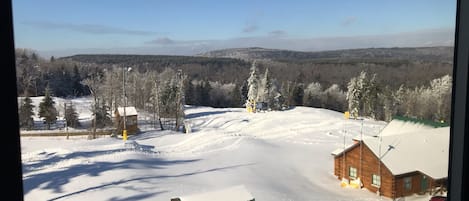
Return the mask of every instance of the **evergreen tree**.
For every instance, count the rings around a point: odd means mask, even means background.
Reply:
[[[194,105],[195,103],[195,97],[194,95],[195,91],[194,86],[192,82],[192,80],[185,82],[185,92],[184,90],[185,96],[185,100],[186,104],[190,105]]]
[[[241,100],[247,100],[248,88],[247,81],[243,81],[241,89]]]
[[[260,86],[258,90],[258,100],[262,102],[267,102],[265,103],[272,102],[268,99],[270,99],[270,92],[272,88],[272,80],[271,75],[268,68],[266,68],[264,75],[260,83]]]
[[[160,91],[159,89],[159,94],[158,99],[160,103],[159,112],[160,112],[159,116],[169,117],[175,119],[175,125],[174,129],[178,130],[182,123],[185,115],[184,114],[184,81],[187,76],[182,74],[181,70],[180,72],[175,73],[169,70],[161,74],[160,73],[161,80],[164,80],[162,86]]]
[[[199,90],[200,96],[200,100],[199,100],[201,105],[204,106],[210,106],[210,97],[209,92],[210,92],[212,88],[210,83],[207,79],[203,81],[200,86],[200,92]]]
[[[72,104],[67,105],[66,103],[65,108],[66,106],[64,113],[65,118],[67,126],[74,128],[76,128],[80,126],[78,115],[78,114]]]
[[[87,94],[84,87],[81,82],[82,80],[79,70],[77,65],[74,65],[71,77],[71,84],[74,96],[80,96],[87,95]]]
[[[43,118],[44,121],[47,125],[47,129],[50,129],[51,124],[55,123],[57,119],[58,113],[54,105],[55,105],[55,103],[52,98],[50,94],[50,90],[48,86],[47,88],[46,86],[45,95],[42,101],[39,105],[39,117]]]
[[[435,102],[435,108],[436,110],[433,119],[437,121],[449,122],[450,118],[451,104],[452,82],[452,77],[448,75],[444,75],[446,76],[432,80],[430,83],[432,98]]]
[[[55,77],[55,79],[50,81],[50,85],[56,97],[66,97],[72,94],[73,88],[72,81],[70,73],[66,70],[64,65],[63,65],[61,66],[60,66],[59,70],[53,73],[53,77]]]
[[[376,74],[372,74],[374,75],[368,80],[365,73],[363,77],[361,75],[360,78],[362,80],[364,91],[362,99],[363,105],[363,114],[369,116],[374,119],[376,119],[376,109],[378,102],[378,98],[379,88],[376,79]]]
[[[349,110],[351,114],[355,119],[358,115],[369,116],[376,119],[376,112],[378,103],[378,99],[379,87],[376,78],[376,73],[369,79],[366,72],[362,71],[358,77],[353,77],[348,84],[348,90],[346,98],[348,100]]]
[[[240,107],[243,102],[242,96],[241,92],[242,93],[240,88],[238,84],[235,84],[233,89],[230,94],[231,96],[231,107]]]
[[[31,59],[34,61],[38,61],[39,57],[38,56],[34,51],[31,56]]]
[[[257,74],[258,68],[257,70],[256,63],[255,61],[254,61],[251,67],[250,76],[247,81],[248,87],[248,93],[247,95],[248,101],[258,101],[258,96],[259,82],[259,78]]]
[[[271,110],[282,110],[284,106],[284,102],[285,102],[284,98],[280,91],[280,88],[276,80],[272,80],[272,84],[271,89],[269,93],[269,100],[268,105]]]
[[[348,102],[348,109],[350,113],[350,114],[353,118],[357,118],[360,106],[360,101],[362,96],[362,92],[360,86],[359,86],[357,77],[353,77],[350,81],[347,86],[347,92],[346,99]]]
[[[296,106],[301,106],[303,105],[304,93],[304,85],[301,83],[295,85],[293,92],[293,99],[294,103],[292,103]]]
[[[24,128],[29,130],[33,128],[34,126],[34,121],[32,116],[34,115],[33,109],[34,107],[34,105],[32,105],[32,100],[28,96],[24,98],[23,97],[19,110],[19,123],[21,128]]]

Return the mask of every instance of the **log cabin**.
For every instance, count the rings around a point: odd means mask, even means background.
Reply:
[[[410,121],[399,120],[394,119],[376,136],[355,137],[351,144],[342,148],[335,150],[332,154],[334,158],[334,174],[340,180],[349,184],[354,184],[359,183],[358,187],[367,189],[380,195],[394,199],[415,194],[420,194],[431,193],[439,189],[445,189],[448,169],[449,143],[449,127],[436,127]]]

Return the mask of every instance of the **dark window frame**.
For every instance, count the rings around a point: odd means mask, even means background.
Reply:
[[[377,174],[372,174],[372,180],[371,185],[377,187],[381,187],[381,176]],[[379,185],[378,183],[377,181],[379,181]]]
[[[469,61],[469,32],[469,1],[465,0],[457,0],[454,55],[452,95],[450,135],[449,155],[448,174],[447,186],[448,188],[448,200],[452,201],[469,199],[469,181],[469,171],[467,170],[469,165],[469,136],[465,138],[465,133],[469,133],[469,121],[468,117],[469,111],[469,94],[468,90],[469,88],[468,75]]]
[[[403,189],[406,191],[411,191],[412,189],[412,177],[405,177],[403,180]]]
[[[357,179],[358,177],[358,172],[357,168],[353,167],[354,166],[349,166],[349,178],[353,179]],[[354,172],[354,176],[353,177],[352,172]],[[354,171],[351,170],[353,169]]]

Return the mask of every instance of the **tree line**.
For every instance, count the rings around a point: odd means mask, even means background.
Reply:
[[[194,76],[183,69],[184,66],[169,65],[160,71],[153,68],[144,68],[140,65],[135,64],[130,72],[122,70],[130,66],[105,60],[101,63],[85,63],[64,59],[41,59],[34,51],[17,50],[17,79],[19,96],[44,96],[46,92],[53,96],[66,97],[92,96],[94,101],[91,109],[97,120],[97,127],[110,125],[111,112],[123,105],[125,99],[138,109],[153,112],[156,118],[166,117],[178,119],[176,125],[182,125],[184,115],[182,108],[184,104],[218,107],[244,107],[247,99],[267,103],[268,109],[279,110],[299,106],[319,107],[342,112],[348,110],[355,116],[365,116],[382,120],[388,120],[396,115],[441,121],[450,121],[449,117],[451,86],[451,73],[440,75],[444,70],[439,71],[427,82],[420,80],[396,80],[392,82],[383,81],[388,74],[379,74],[367,64],[357,73],[350,73],[347,80],[342,80],[338,83],[321,82],[300,71],[296,72],[287,66],[280,69],[278,63],[269,61],[241,62],[239,68],[244,69],[249,66],[246,73],[238,72],[222,76],[219,81],[209,77]],[[283,73],[273,73],[280,70],[292,79],[279,79]],[[328,77],[344,73],[334,71],[331,67]],[[396,68],[396,75],[401,74],[400,68]],[[25,116],[25,126],[29,122]],[[231,79],[221,79],[227,76]]]

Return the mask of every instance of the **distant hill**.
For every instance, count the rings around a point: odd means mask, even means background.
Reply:
[[[256,47],[248,48],[241,48],[225,49],[212,51],[198,55],[198,56],[222,58],[234,58],[246,60],[255,60],[288,61],[295,61],[314,60],[319,61],[334,60],[338,61],[343,60],[359,60],[363,61],[378,60],[403,60],[426,61],[452,62],[453,54],[453,47],[440,46],[442,47],[426,47],[404,48],[377,48],[355,49],[338,50],[330,51],[307,52],[286,50],[274,49],[268,49]]]
[[[379,48],[354,49],[327,51],[311,52],[258,48],[260,47],[227,49],[212,51],[194,56],[146,55],[121,55],[117,54],[101,55],[79,55],[64,57],[57,59],[72,62],[80,62],[79,66],[86,66],[92,64],[100,66],[133,66],[141,72],[148,70],[156,70],[161,72],[165,68],[179,69],[188,75],[189,79],[217,81],[224,83],[236,82],[240,84],[248,78],[252,60],[256,60],[262,73],[267,67],[280,84],[288,81],[304,83],[318,82],[325,86],[338,83],[344,90],[350,78],[358,75],[362,70],[371,73],[377,73],[379,81],[394,88],[398,87],[402,84],[411,87],[428,84],[430,80],[452,73],[453,53],[453,47],[440,47]]]

